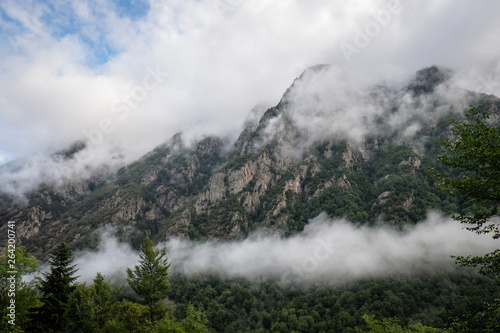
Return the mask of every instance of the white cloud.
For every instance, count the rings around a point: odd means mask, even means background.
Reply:
[[[399,275],[412,275],[420,272],[452,270],[455,265],[450,255],[481,255],[495,249],[498,242],[487,235],[478,235],[465,230],[459,223],[434,212],[429,214],[427,219],[402,231],[397,231],[388,227],[356,226],[344,220],[332,220],[322,214],[311,220],[303,232],[289,238],[273,235],[256,233],[241,241],[198,243],[180,239],[173,239],[158,245],[167,247],[169,260],[171,264],[170,271],[190,275],[209,273],[218,274],[225,278],[277,279],[285,283],[293,282],[301,285],[305,282],[331,284],[368,277],[383,277]],[[94,252],[87,251],[78,253],[75,260],[82,280],[90,281],[98,271],[110,277],[123,277],[127,267],[133,268],[138,262],[138,255],[128,244],[120,243],[107,231],[103,235],[98,251]]]
[[[406,79],[418,69],[433,64],[448,66],[460,72],[460,84],[498,91],[497,74],[500,69],[497,59],[500,42],[496,36],[500,23],[495,16],[500,8],[500,3],[492,0],[475,3],[467,1],[400,1],[401,12],[392,15],[388,23],[348,63],[340,47],[341,43],[352,43],[359,29],[365,29],[379,11],[390,9],[395,1],[377,1],[368,6],[365,1],[288,0],[284,1],[149,1],[149,13],[142,17],[132,18],[118,13],[117,5],[110,1],[92,0],[73,2],[47,1],[42,4],[26,0],[1,2],[4,15],[0,23],[0,122],[0,154],[16,159],[37,152],[43,153],[67,146],[71,141],[84,138],[82,131],[96,129],[105,117],[114,123],[114,129],[103,135],[103,143],[95,147],[101,156],[118,146],[126,155],[124,162],[134,159],[180,130],[187,132],[186,137],[196,137],[202,134],[234,133],[242,124],[248,112],[257,104],[275,105],[288,86],[306,67],[319,63],[330,63],[370,83],[385,79],[396,81]],[[113,110],[114,102],[143,84],[148,68],[158,66],[170,75],[129,113],[124,121]],[[103,65],[98,61],[108,52],[114,55]],[[224,11],[217,8],[216,3],[225,3]],[[103,160],[96,159],[90,163],[98,166]]]
[[[77,265],[78,270],[77,274],[80,280],[90,283],[95,277],[98,271],[109,279],[116,280],[124,280],[126,276],[126,268],[133,268],[139,259],[139,254],[131,248],[129,244],[125,243],[121,243],[111,234],[111,230],[101,230],[102,241],[96,252],[84,251],[75,253],[75,257],[74,264]]]

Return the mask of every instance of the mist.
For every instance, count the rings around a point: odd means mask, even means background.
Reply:
[[[410,276],[426,272],[441,272],[455,269],[456,265],[450,255],[481,255],[497,248],[499,243],[487,235],[478,235],[463,229],[463,225],[437,212],[430,212],[426,220],[398,231],[388,226],[369,227],[355,225],[343,219],[332,220],[323,213],[310,221],[302,232],[286,239],[277,233],[271,234],[257,231],[244,240],[195,242],[184,239],[174,238],[157,245],[167,247],[171,273],[180,273],[189,277],[201,274],[215,274],[225,279],[244,278],[254,281],[264,281],[275,280],[285,284],[297,284],[312,283],[328,285],[372,277]],[[132,267],[137,264],[138,255],[128,244],[120,243],[108,231],[102,234],[101,243],[97,252],[82,252],[77,254],[76,263],[79,269],[80,280],[91,281],[98,270],[111,279],[123,279],[127,267]]]
[[[96,232],[100,232],[101,240],[96,252],[87,250],[75,252],[75,258],[74,263],[78,269],[77,273],[79,281],[91,283],[98,272],[106,276],[108,280],[122,282],[126,279],[126,267],[132,267],[139,261],[139,253],[131,248],[128,243],[120,242],[114,234],[112,229],[101,229]]]

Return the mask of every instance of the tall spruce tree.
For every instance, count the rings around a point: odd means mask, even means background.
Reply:
[[[168,280],[168,269],[170,265],[166,256],[167,251],[165,247],[161,249],[155,249],[149,236],[144,241],[141,247],[142,252],[140,255],[139,265],[135,266],[134,270],[127,268],[128,279],[127,280],[129,284],[139,297],[139,302],[149,308],[149,314],[152,325],[166,315],[166,307],[160,301],[166,298],[171,285]]]
[[[74,282],[78,277],[74,275],[77,270],[76,265],[72,265],[74,257],[72,252],[67,243],[62,239],[59,244],[53,250],[49,257],[50,271],[45,273],[40,285],[41,297],[40,299],[43,304],[34,315],[36,324],[35,331],[52,332],[62,332],[68,323],[67,312],[69,300],[72,293],[75,289]]]

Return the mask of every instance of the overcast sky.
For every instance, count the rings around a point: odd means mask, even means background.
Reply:
[[[131,156],[138,156],[182,130],[193,138],[202,134],[236,135],[248,112],[256,105],[272,106],[276,104],[285,90],[306,67],[320,63],[328,63],[366,78],[367,82],[381,81],[396,82],[406,79],[418,69],[434,64],[451,68],[458,73],[456,79],[467,87],[489,93],[498,93],[500,38],[499,1],[416,0],[384,1],[284,0],[133,0],[129,1],[87,0],[0,0],[0,164],[35,153],[45,153],[65,146],[75,140],[87,138],[94,148],[103,150],[118,147]]]

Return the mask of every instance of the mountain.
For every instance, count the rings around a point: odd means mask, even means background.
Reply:
[[[435,157],[442,151],[436,139],[453,137],[450,121],[461,118],[471,103],[500,115],[500,100],[496,97],[468,91],[455,86],[448,71],[433,66],[421,70],[403,87],[390,87],[384,84],[352,89],[337,68],[327,65],[319,65],[307,69],[287,90],[277,105],[264,111],[257,121],[254,116],[263,112],[255,110],[237,139],[230,147],[220,138],[209,135],[192,146],[186,146],[180,133],[133,163],[112,174],[98,173],[82,181],[66,182],[62,185],[42,184],[22,201],[4,194],[0,198],[1,238],[10,219],[16,221],[19,243],[41,258],[56,244],[58,237],[64,237],[76,248],[93,248],[99,243],[98,229],[107,226],[112,226],[121,239],[138,246],[146,234],[158,241],[175,236],[196,240],[244,238],[255,229],[278,230],[288,236],[301,231],[310,219],[324,212],[333,218],[344,217],[357,224],[390,224],[397,228],[423,220],[429,210],[437,209],[449,214],[465,209],[435,186],[427,171],[429,167],[440,168]],[[87,147],[80,142],[57,154],[58,158],[71,159],[75,153]]]

